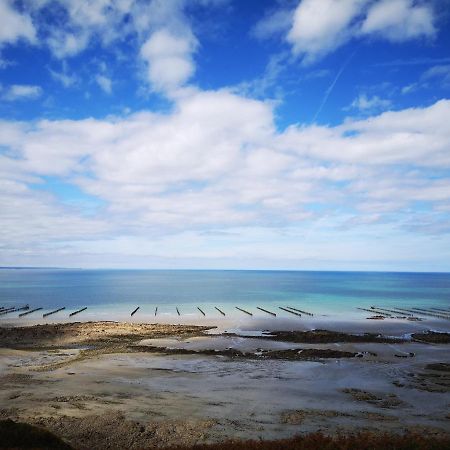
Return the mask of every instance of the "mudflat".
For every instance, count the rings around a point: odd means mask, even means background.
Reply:
[[[425,436],[448,436],[450,432],[450,363],[447,333],[416,332],[416,336],[386,336],[372,332],[354,334],[326,330],[286,331],[269,330],[259,335],[224,333],[210,326],[123,323],[113,322],[72,323],[0,328],[0,417],[44,427],[77,449],[165,447],[224,441],[231,438],[279,439],[316,431],[331,434],[362,431],[402,433],[411,429]]]
[[[99,322],[80,322],[56,324],[41,324],[30,326],[0,327],[0,346],[14,348],[28,348],[59,347],[67,345],[89,345],[104,346],[125,345],[149,337],[158,337],[172,335],[189,335],[197,333],[213,328],[212,326],[201,326],[135,323],[124,323],[109,321],[101,321]]]

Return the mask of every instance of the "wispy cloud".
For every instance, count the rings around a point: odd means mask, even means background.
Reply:
[[[424,80],[436,80],[440,81],[443,85],[450,86],[450,64],[446,64],[444,65],[437,65],[430,68],[423,73],[422,78]]]
[[[49,69],[49,72],[52,78],[57,81],[61,83],[64,87],[68,88],[73,86],[79,81],[77,76],[73,73],[69,73],[69,70],[67,65],[64,61],[62,65],[62,70],[58,71],[57,70]]]
[[[450,63],[450,57],[442,57],[438,58],[426,57],[419,57],[421,58],[399,59],[393,60],[375,64],[376,66],[383,67],[393,67],[410,66],[433,65],[443,64]]]
[[[112,80],[106,76],[104,75],[98,74],[95,78],[95,80],[100,88],[107,94],[111,94],[112,90]]]
[[[2,95],[2,99],[7,101],[11,101],[32,99],[36,99],[42,95],[42,89],[40,86],[32,85],[11,85],[5,89]]]
[[[392,101],[388,99],[383,99],[375,95],[370,97],[365,94],[361,94],[356,97],[351,104],[344,108],[345,111],[356,110],[366,113],[373,113],[377,111],[388,109],[392,105]]]

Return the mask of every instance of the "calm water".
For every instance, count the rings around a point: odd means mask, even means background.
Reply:
[[[174,271],[152,270],[56,270],[0,269],[0,306],[29,304],[33,307],[42,307],[46,310],[64,306],[69,310],[87,306],[90,311],[114,311],[118,313],[127,313],[137,305],[141,306],[141,312],[151,312],[157,305],[161,313],[175,314],[175,306],[179,306],[183,312],[197,312],[196,306],[209,310],[215,306],[230,312],[236,306],[251,308],[258,306],[270,308],[289,305],[317,313],[356,314],[355,306],[415,306],[450,307],[450,274],[435,273],[323,272],[267,271]]]

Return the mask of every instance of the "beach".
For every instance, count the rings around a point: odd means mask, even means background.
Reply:
[[[449,334],[444,321],[407,322],[403,320],[363,321],[340,327],[330,322],[326,333],[323,319],[306,323],[299,319],[286,322],[266,318],[262,329],[250,320],[232,329],[212,320],[209,325],[179,325],[106,322],[80,322],[11,327],[4,324],[0,329],[0,417],[44,427],[78,449],[103,448],[147,448],[223,441],[231,438],[254,439],[277,439],[318,431],[332,434],[365,431],[401,433],[410,430],[431,436],[441,436],[450,434],[450,393]],[[428,331],[438,328],[440,333]]]

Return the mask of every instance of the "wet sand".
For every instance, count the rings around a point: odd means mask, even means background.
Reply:
[[[417,340],[410,339],[412,334],[439,328],[428,323],[413,323],[390,327],[384,337],[372,338],[380,330],[373,326],[365,328],[372,334],[365,339],[361,338],[363,324],[357,324],[358,338],[327,333],[325,341],[317,338],[318,334],[274,333],[279,322],[266,322],[268,333],[233,328],[226,334],[213,324],[197,326],[96,322],[5,329],[0,327],[0,417],[41,425],[68,441],[76,448],[137,448],[220,441],[230,438],[276,439],[319,430],[329,433],[362,430],[401,432],[408,429],[427,434],[450,434],[450,344],[427,341],[425,333]]]

